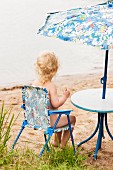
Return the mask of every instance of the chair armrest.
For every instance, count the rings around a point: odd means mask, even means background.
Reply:
[[[49,116],[55,114],[56,114],[63,115],[61,114],[69,115],[71,111],[74,111],[72,110],[48,110],[48,114]]]

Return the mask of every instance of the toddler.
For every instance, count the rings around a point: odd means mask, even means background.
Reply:
[[[57,87],[56,86],[52,80],[53,78],[56,74],[58,70],[59,66],[58,58],[56,56],[53,52],[45,52],[38,56],[36,63],[35,62],[35,67],[38,77],[38,79],[34,80],[32,83],[33,86],[37,86],[46,88],[48,91],[50,101],[50,105],[49,109],[51,110],[55,110],[57,109],[64,104],[67,99],[70,95],[70,94],[69,90],[65,89],[61,97],[58,97],[57,91]],[[55,133],[54,138],[54,140],[53,145],[57,147],[60,143],[60,146],[61,148],[65,147],[68,140],[70,136],[70,134],[69,130],[65,131],[64,131],[62,135],[62,132]],[[57,128],[59,128],[68,125],[67,115],[62,115],[56,127]],[[58,116],[57,114],[50,116],[50,124],[52,128]],[[70,121],[72,125],[75,125],[76,120],[75,116],[70,115]]]

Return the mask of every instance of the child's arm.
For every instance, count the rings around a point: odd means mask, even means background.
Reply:
[[[50,99],[52,107],[56,109],[57,108],[63,105],[67,99],[70,95],[70,93],[66,88],[64,91],[62,96],[60,97],[58,97],[57,90],[56,86],[53,84],[51,84],[50,91]]]

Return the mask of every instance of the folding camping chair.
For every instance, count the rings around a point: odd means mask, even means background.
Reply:
[[[14,150],[14,147],[16,144],[21,134],[25,127],[28,127],[36,129],[43,130],[44,133],[45,143],[39,155],[40,157],[43,153],[45,148],[49,151],[50,150],[48,144],[49,141],[54,132],[59,132],[65,130],[69,130],[72,142],[72,145],[74,149],[74,155],[76,151],[75,150],[74,141],[72,131],[72,127],[70,123],[70,117],[69,119],[70,112],[73,110],[49,110],[48,108],[49,104],[49,100],[48,91],[44,88],[29,86],[23,86],[22,89],[22,97],[23,103],[22,108],[24,109],[24,113],[25,119],[22,124],[20,131],[17,136],[12,147]],[[68,123],[68,125],[64,127],[60,128],[56,128],[58,122],[62,114],[63,114],[67,115]],[[58,114],[58,117],[53,127],[50,127],[50,115],[52,115],[53,114]],[[48,139],[47,137],[48,135]]]

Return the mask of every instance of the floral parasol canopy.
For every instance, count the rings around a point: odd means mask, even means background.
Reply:
[[[109,49],[113,49],[113,8],[111,4],[111,6],[107,3],[103,3],[105,4],[99,4],[95,6],[80,8],[71,9],[66,11],[62,11],[51,13],[49,13],[46,19],[46,21],[43,27],[39,29],[39,34],[50,37],[55,37],[61,39],[65,41],[71,41],[76,42],[76,40],[80,40],[83,43],[88,45],[100,47],[102,49],[108,50]]]

